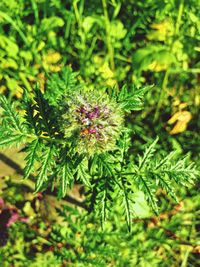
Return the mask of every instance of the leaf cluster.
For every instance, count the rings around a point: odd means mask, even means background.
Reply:
[[[101,215],[103,225],[114,203],[122,206],[126,219],[129,230],[134,216],[135,193],[139,191],[143,192],[146,199],[153,211],[157,213],[159,209],[157,199],[157,193],[159,189],[162,189],[172,197],[176,199],[174,183],[186,186],[194,180],[197,176],[198,172],[193,164],[188,162],[188,158],[178,159],[174,162],[173,153],[162,157],[156,153],[156,145],[158,138],[147,148],[142,156],[131,155],[129,149],[131,144],[129,128],[124,127],[121,131],[120,139],[117,142],[115,149],[99,154],[89,155],[81,153],[76,143],[76,137],[69,138],[65,138],[61,127],[62,121],[62,99],[66,97],[64,96],[77,89],[75,75],[70,68],[60,73],[52,76],[48,82],[44,95],[37,86],[34,91],[33,95],[24,91],[22,107],[25,109],[17,112],[15,107],[4,96],[0,96],[0,102],[2,110],[0,136],[0,146],[5,147],[12,145],[19,145],[24,144],[24,150],[27,154],[26,159],[26,166],[24,170],[24,174],[25,178],[29,177],[32,172],[35,176],[36,191],[44,190],[51,185],[51,189],[58,188],[58,197],[64,197],[69,189],[76,181],[82,184],[86,187],[87,201],[87,205],[90,212],[96,209]],[[142,98],[147,88],[128,90],[125,85],[119,93],[110,94],[109,97],[113,98],[121,107],[124,113],[141,108]]]

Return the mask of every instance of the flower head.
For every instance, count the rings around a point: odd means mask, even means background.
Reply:
[[[101,95],[93,92],[87,93],[76,92],[71,97],[67,97],[66,101],[68,107],[67,112],[62,116],[65,120],[64,129],[65,137],[69,137],[73,136],[77,138],[78,146],[78,152],[92,154],[97,153],[101,153],[115,148],[116,141],[119,137],[123,122],[123,114],[120,108],[116,102],[110,99],[107,94]]]

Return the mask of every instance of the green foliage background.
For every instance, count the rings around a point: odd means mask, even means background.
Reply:
[[[144,109],[130,114],[126,122],[133,131],[131,153],[135,155],[144,151],[144,145],[153,141],[158,134],[160,140],[158,146],[159,152],[176,150],[176,159],[189,151],[190,158],[199,166],[200,139],[199,135],[200,125],[199,115],[200,91],[199,79],[200,67],[199,57],[200,25],[200,2],[195,0],[171,0],[167,1],[155,0],[137,1],[131,0],[91,1],[75,0],[71,1],[51,0],[1,0],[0,5],[0,93],[15,101],[20,112],[19,102],[24,88],[31,93],[37,81],[44,90],[47,77],[64,69],[70,65],[78,74],[78,81],[89,88],[97,90],[105,86],[115,86],[120,89],[123,84],[141,86],[148,84],[154,86],[146,95]],[[121,216],[120,207],[113,210],[103,232],[99,225],[99,218],[94,215],[85,213],[81,208],[68,208],[65,202],[66,214],[61,208],[60,204],[52,209],[49,218],[45,217],[44,208],[38,200],[28,194],[32,189],[30,180],[23,186],[17,184],[15,174],[1,181],[0,192],[9,205],[14,205],[19,209],[21,214],[31,218],[28,224],[17,222],[8,229],[10,233],[8,243],[0,249],[0,260],[2,266],[134,266],[180,266],[182,267],[200,265],[199,252],[199,208],[198,183],[188,190],[178,187],[176,191],[182,208],[178,208],[173,200],[167,197],[164,192],[157,192],[161,215],[156,218],[147,207],[142,195],[138,194],[139,206],[135,205],[136,218],[131,234],[127,233],[126,225]],[[45,199],[44,203],[50,206],[53,200]]]

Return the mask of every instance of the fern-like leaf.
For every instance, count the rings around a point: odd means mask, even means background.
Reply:
[[[195,164],[193,162],[189,163],[187,163],[189,158],[185,157],[183,159],[179,159],[176,163],[171,162],[165,165],[163,169],[162,168],[163,173],[167,174],[169,178],[174,180],[177,183],[186,186],[189,184],[191,184],[198,178],[200,173],[199,172],[196,168]]]
[[[144,166],[148,164],[152,157],[154,156],[155,152],[155,147],[159,139],[158,136],[151,145],[146,149],[142,158],[140,156],[139,159],[139,165],[138,169],[139,171],[143,169]]]
[[[30,98],[27,91],[25,90],[24,89],[23,98],[23,106],[25,110],[25,117],[24,115],[25,120],[25,124],[27,127],[29,131],[29,133],[32,129],[37,136],[40,132],[40,128],[38,124],[39,124],[39,118],[40,114],[38,112],[34,112],[36,111],[36,105]]]
[[[28,146],[26,150],[27,153],[28,151],[28,154],[25,159],[26,161],[26,165],[24,169],[24,178],[28,178],[30,174],[33,169],[35,160],[38,159],[37,155],[37,151],[39,147],[39,140],[37,139],[33,141],[28,145]]]
[[[53,161],[54,152],[54,148],[52,145],[51,147],[47,147],[45,153],[42,158],[43,158],[42,163],[41,161],[41,166],[38,171],[37,179],[36,184],[36,192],[38,192],[41,188],[43,186],[44,182],[48,180],[47,178],[48,172],[49,172],[53,169],[51,168]]]
[[[67,191],[67,189],[71,186],[73,181],[74,181],[74,175],[73,171],[70,167],[68,163],[66,163],[62,166],[61,173],[61,188],[60,193],[63,198],[66,195]]]
[[[139,110],[142,108],[144,95],[151,87],[152,86],[148,86],[140,88],[139,89],[133,86],[129,91],[126,85],[124,85],[120,91],[119,96],[118,94],[117,100],[125,111],[127,112],[133,110]]]
[[[88,167],[88,161],[84,159],[83,159],[79,164],[77,167],[77,179],[83,182],[86,186],[90,187],[91,185],[90,180],[90,176],[87,171]]]
[[[12,103],[11,105],[8,100],[7,100],[5,96],[1,95],[0,96],[0,107],[3,108],[4,114],[3,113],[4,118],[7,122],[7,127],[11,128],[11,125],[13,129],[21,133],[24,131],[22,130],[24,130],[20,121],[18,113],[15,110]]]
[[[139,175],[135,180],[139,189],[143,191],[145,195],[148,202],[155,213],[158,214],[158,208],[156,194],[156,189],[155,184],[148,180],[149,177],[144,175]]]
[[[169,195],[170,196],[177,202],[178,202],[178,200],[176,194],[175,194],[173,186],[170,180],[166,177],[165,176],[162,172],[160,173],[159,173],[155,175],[154,176],[156,180],[157,186],[158,186],[165,190]]]
[[[123,191],[122,189],[123,199],[123,203],[125,210],[125,215],[126,221],[128,228],[129,232],[131,232],[131,227],[132,223],[131,219],[132,219],[131,213],[130,200],[128,196],[128,192],[123,180],[122,181],[122,185]]]
[[[0,147],[3,148],[9,147],[14,145],[18,145],[22,143],[24,139],[24,135],[19,135],[21,134],[15,135],[10,135],[6,134],[8,135],[4,135],[0,137]]]
[[[45,99],[48,99],[49,103],[53,105],[57,105],[61,99],[63,95],[76,89],[76,79],[77,73],[72,71],[73,70],[69,67],[68,67],[64,69],[59,73],[56,73],[52,75],[49,78],[47,82],[47,89],[45,93]]]

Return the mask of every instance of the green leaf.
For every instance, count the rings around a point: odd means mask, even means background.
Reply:
[[[39,147],[39,140],[37,139],[33,141],[28,145],[27,150],[25,151],[30,153],[26,156],[25,161],[26,159],[26,165],[24,169],[24,174],[26,179],[30,174],[33,169],[35,160],[38,159],[37,156],[37,151]]]
[[[98,158],[97,164],[98,168],[98,176],[101,177],[114,177],[114,165],[112,161],[111,160],[111,154],[110,156],[107,152],[106,154],[99,155]]]
[[[61,175],[61,195],[63,198],[66,194],[67,192],[67,190],[71,185],[74,180],[74,176],[73,171],[69,166],[69,164],[65,163],[63,167],[62,166]]]
[[[41,188],[43,186],[44,182],[48,180],[47,176],[48,174],[52,169],[51,167],[53,162],[54,151],[54,147],[53,146],[51,147],[46,147],[46,150],[43,156],[42,157],[41,166],[38,171],[36,186],[36,192],[38,192]]]
[[[145,197],[153,210],[156,214],[158,214],[158,210],[156,194],[156,189],[155,184],[154,184],[147,179],[149,178],[142,175],[139,175],[136,180],[137,182],[138,188],[144,192],[145,196]]]
[[[110,34],[113,38],[114,39],[119,40],[124,38],[127,32],[127,31],[124,27],[123,23],[122,22],[118,20],[115,20],[111,22],[110,29]],[[115,42],[113,42],[113,45],[115,45]]]
[[[24,136],[22,135],[4,135],[6,136],[1,136],[0,139],[0,147],[2,148],[6,147],[20,144],[23,140]]]
[[[46,31],[48,32],[54,28],[61,27],[63,27],[64,23],[64,20],[61,18],[57,16],[52,16],[49,18],[44,18],[41,23],[41,27],[42,31],[46,32]]]
[[[15,110],[12,104],[10,104],[8,100],[7,100],[5,96],[1,95],[0,96],[0,107],[3,108],[4,112],[5,120],[7,121],[7,125],[10,129],[10,125],[11,126],[17,131],[21,133],[22,133],[24,129],[23,128],[20,122],[19,116]]]
[[[101,221],[102,229],[104,229],[104,225],[106,220],[107,214],[107,189],[104,189],[103,192],[103,197],[101,203],[102,203],[101,216]]]
[[[28,94],[28,93],[24,88],[23,99],[23,107],[25,110],[25,114],[24,119],[25,117],[25,123],[28,127],[28,129],[29,131],[33,129],[36,134],[39,132],[40,127],[38,127],[38,123],[39,123],[38,119],[40,114],[35,112],[36,104],[34,103],[32,103],[32,101]]]
[[[164,176],[161,170],[161,173],[157,174],[154,175],[155,179],[156,178],[158,186],[159,186],[163,189],[177,202],[178,202],[178,200],[174,191],[174,189],[170,180],[165,177],[165,174]]]
[[[132,225],[131,218],[131,214],[130,203],[130,199],[128,198],[128,194],[125,186],[123,184],[123,202],[125,209],[126,220],[129,232],[131,232],[131,223]]]
[[[89,187],[91,186],[90,181],[90,176],[87,171],[88,169],[88,161],[84,159],[79,163],[79,164],[77,168],[77,179],[81,180],[85,185]]]
[[[146,149],[142,158],[140,156],[139,159],[139,170],[142,170],[143,167],[145,167],[145,164],[148,164],[150,160],[154,155],[155,151],[155,147],[159,139],[158,136],[151,145]]]
[[[50,104],[55,105],[57,105],[62,98],[63,97],[68,93],[76,89],[76,77],[78,73],[71,71],[73,70],[69,67],[65,67],[61,72],[51,75],[47,81],[47,89],[46,89],[44,97],[48,100]]]
[[[195,162],[192,162],[188,163],[188,158],[187,156],[181,159],[180,159],[174,163],[175,162],[169,162],[163,167],[162,172],[168,175],[169,178],[174,180],[176,183],[181,184],[185,186],[188,186],[189,184],[193,184],[196,179],[199,178],[200,173],[197,169],[194,163]]]
[[[167,164],[168,164],[171,159],[172,159],[176,152],[172,151],[174,152],[169,153],[168,155],[158,162],[156,164],[154,170],[157,170],[161,168]]]
[[[37,129],[39,128],[41,132],[45,132],[50,136],[54,135],[57,130],[57,124],[55,123],[57,114],[57,110],[53,107],[49,105],[49,104],[42,93],[37,86],[35,90],[35,95],[34,99],[36,102],[34,109],[35,113],[38,113],[34,116],[33,120],[37,123],[36,128]]]
[[[176,57],[172,54],[174,53],[170,52],[168,47],[161,45],[152,45],[150,44],[143,48],[137,49],[135,53],[134,53],[132,57],[132,61],[134,65],[134,67],[137,73],[139,73],[144,70],[151,70],[151,64],[156,62],[156,64],[164,65],[163,66],[163,68],[166,69],[168,68],[170,64],[175,63],[176,63]]]
[[[128,112],[132,110],[139,110],[142,108],[143,104],[143,100],[145,93],[153,86],[148,86],[140,88],[133,87],[130,89],[129,90],[125,84],[120,91],[119,95],[117,97],[117,101],[126,112]]]

